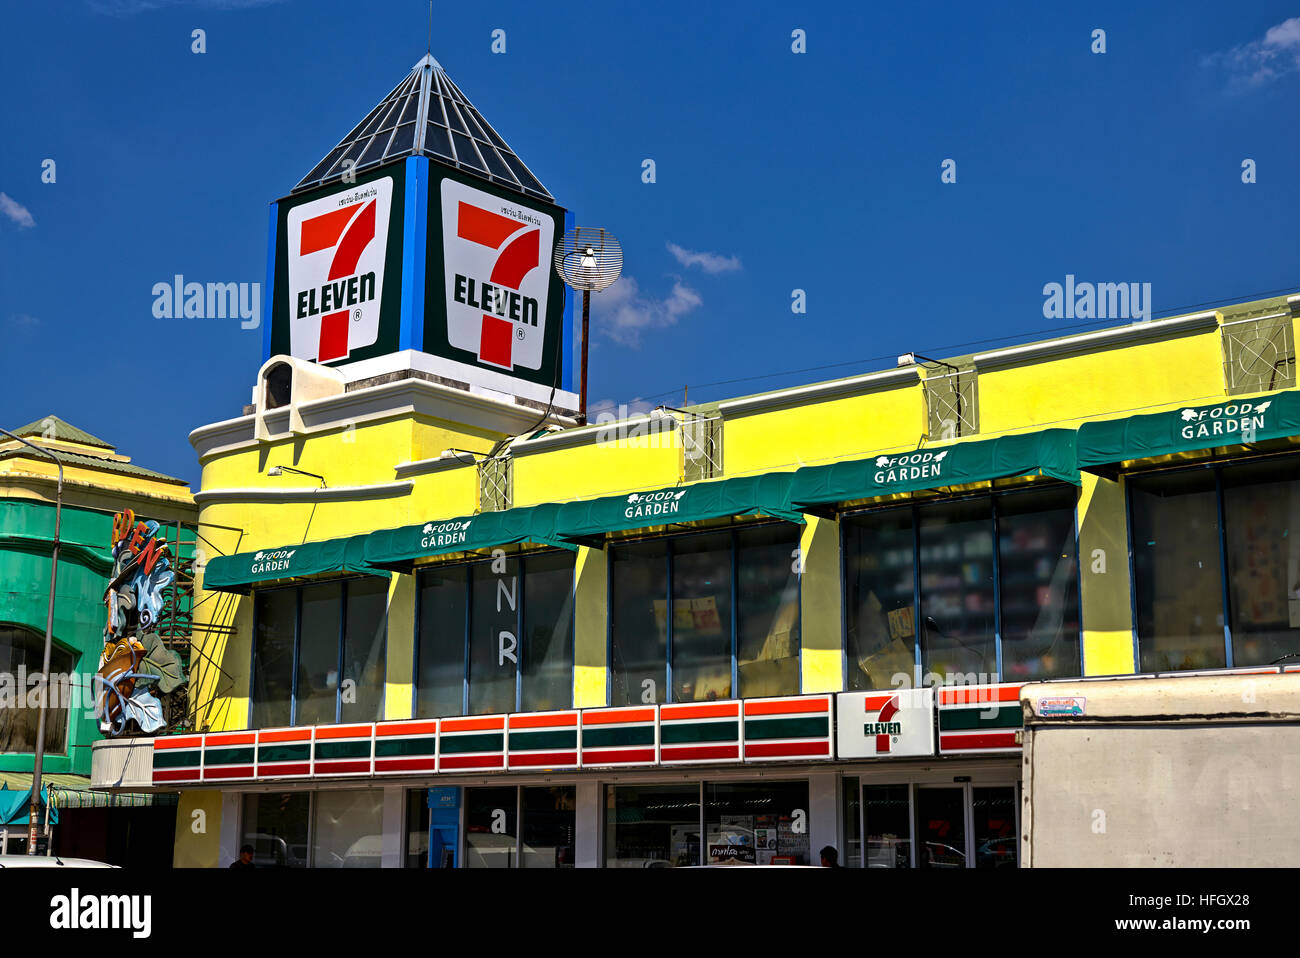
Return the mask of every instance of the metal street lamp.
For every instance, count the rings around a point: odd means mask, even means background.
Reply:
[[[306,476],[320,480],[322,488],[327,488],[326,481],[324,477],[317,474],[291,467],[279,466],[272,466],[267,471],[267,475],[273,477],[279,477],[285,472],[293,473]]]
[[[29,815],[27,855],[36,855],[39,830],[39,810],[45,740],[45,730],[50,666],[57,571],[60,547],[61,506],[64,472],[62,461],[55,453],[0,428],[0,433],[52,459],[58,470],[54,535],[52,549],[50,581],[41,675],[42,688],[40,697]]]

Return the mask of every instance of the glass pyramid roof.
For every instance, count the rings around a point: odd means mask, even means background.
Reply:
[[[553,197],[469,101],[434,58],[427,54],[413,69],[326,157],[292,189],[296,193],[339,180],[350,166],[356,173],[410,155],[423,155],[441,163],[498,184],[553,203]]]

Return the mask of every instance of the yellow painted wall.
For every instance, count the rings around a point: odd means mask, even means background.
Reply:
[[[579,498],[589,498],[636,490],[653,489],[675,485],[681,479],[681,450],[675,440],[676,432],[666,432],[644,437],[635,437],[624,440],[590,444],[535,453],[516,458],[513,465],[514,505],[521,506]]]
[[[978,377],[980,432],[985,434],[1041,428],[1056,425],[1074,425],[1085,418],[1111,418],[1197,401],[1211,401],[1225,396],[1220,337],[1217,327],[1193,334],[1068,356],[1013,367],[981,370]]]
[[[389,720],[411,718],[413,709],[414,678],[413,674],[416,618],[415,605],[417,599],[416,576],[395,575],[390,579],[386,653],[386,681],[384,717]]]
[[[726,418],[724,429],[724,456],[726,475],[745,475],[773,471],[789,471],[803,465],[891,448],[916,446],[925,432],[926,419],[922,388],[919,383],[813,404],[777,409]]]
[[[222,819],[222,793],[218,791],[182,791],[179,796],[176,819],[173,866],[178,868],[219,866],[220,838]]]

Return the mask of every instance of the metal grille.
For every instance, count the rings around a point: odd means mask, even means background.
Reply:
[[[973,369],[927,376],[923,381],[928,420],[928,436],[932,441],[950,439],[976,434],[978,430],[978,407],[977,374]]]
[[[696,417],[682,420],[681,427],[682,449],[682,472],[684,481],[693,481],[723,476],[723,419],[719,416],[710,418]]]
[[[478,464],[479,488],[479,512],[497,512],[512,508],[512,457],[497,457],[480,460]]]
[[[1226,323],[1221,326],[1225,379],[1228,395],[1268,391],[1296,385],[1296,363],[1291,318],[1289,313]]]

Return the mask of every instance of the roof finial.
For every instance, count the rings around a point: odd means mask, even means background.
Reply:
[[[427,54],[431,56],[431,43],[432,21],[432,0],[429,0],[428,7],[429,14],[428,19],[428,33]]]

